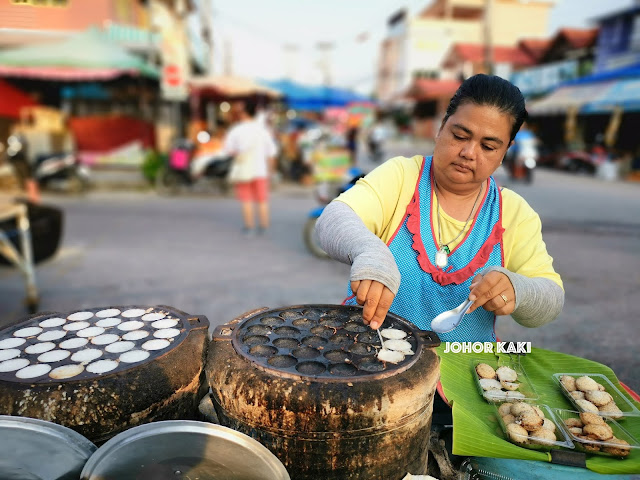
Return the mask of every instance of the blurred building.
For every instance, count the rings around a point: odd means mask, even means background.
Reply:
[[[640,63],[640,2],[636,2],[638,5],[631,8],[609,14],[598,19],[600,26],[600,35],[598,40],[595,72],[601,72]]]
[[[92,26],[104,29],[111,39],[132,50],[142,52],[157,48],[157,38],[150,35],[150,19],[146,1],[126,0],[98,0],[84,1],[62,0],[0,0],[0,48],[4,48],[62,40],[75,33],[81,32]]]
[[[465,45],[505,47],[515,47],[521,37],[542,37],[547,33],[548,19],[554,1],[533,0],[526,2],[515,0],[435,0],[416,16],[410,17],[404,9],[389,18],[387,38],[381,44],[376,92],[381,102],[390,103],[402,96],[415,78],[450,78],[458,72],[442,72],[441,65],[454,45]]]
[[[207,73],[211,53],[210,44],[211,15],[208,0],[0,0],[0,76],[31,95],[44,105],[63,110],[68,117],[68,125],[73,131],[78,149],[91,164],[100,156],[117,153],[104,161],[138,163],[142,156],[142,149],[159,146],[166,150],[170,138],[181,134],[188,116],[189,80],[192,75]]]
[[[523,39],[520,44],[521,48],[529,47],[537,57],[537,65],[512,73],[510,80],[520,89],[527,100],[527,108],[531,118],[530,124],[535,128],[547,147],[557,148],[567,141],[573,142],[577,139],[576,104],[587,101],[596,93],[593,89],[573,90],[566,96],[556,97],[547,95],[566,83],[590,75],[593,71],[599,32],[598,28],[579,29],[561,28],[544,43]]]
[[[518,72],[512,80],[522,88],[534,87],[533,93],[547,92],[539,98],[530,95],[526,106],[548,153],[546,162],[561,168],[600,172],[613,167],[619,177],[640,179],[640,149],[637,138],[637,126],[640,121],[640,5],[632,7],[597,18],[598,29],[579,32],[563,28],[541,57],[541,62],[549,62],[528,71]],[[546,76],[534,77],[535,69],[547,69]],[[604,155],[595,155],[596,151],[604,152]],[[528,82],[522,82],[529,75]]]
[[[533,66],[517,69],[508,77],[521,91],[528,98],[533,98],[549,92],[564,82],[592,74],[599,32],[599,28],[579,29],[561,28],[553,37],[546,39],[522,39],[518,44],[519,50],[530,57]]]
[[[450,78],[463,79],[479,73],[489,73],[487,69],[486,52],[484,45],[459,43],[453,45],[447,53],[442,63],[442,75]],[[535,64],[534,58],[517,46],[493,46],[491,50],[491,59],[493,66],[493,73],[508,79],[512,71],[519,70]]]

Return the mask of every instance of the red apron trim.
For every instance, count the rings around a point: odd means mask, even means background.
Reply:
[[[341,305],[346,305],[346,302],[352,299],[357,295],[353,294],[350,296],[349,296],[343,300],[343,301]]]
[[[444,393],[442,385],[440,381],[440,379],[437,384],[437,391],[442,400],[448,405],[451,406]]]

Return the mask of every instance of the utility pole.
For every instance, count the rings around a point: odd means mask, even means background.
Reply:
[[[202,36],[208,48],[207,63],[207,74],[212,76],[214,69],[214,49],[213,26],[213,5],[212,7],[213,0],[203,0],[202,3]]]
[[[493,74],[493,52],[492,29],[493,12],[494,0],[485,0],[484,19],[484,60],[486,72],[488,74]]]
[[[317,50],[321,53],[321,58],[319,64],[321,70],[323,75],[323,82],[326,87],[330,86],[332,82],[331,73],[331,60],[330,58],[331,52],[334,46],[331,42],[318,42],[316,45]]]

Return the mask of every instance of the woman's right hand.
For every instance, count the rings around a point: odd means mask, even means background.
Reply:
[[[356,298],[357,303],[364,306],[363,313],[363,319],[365,324],[369,325],[374,329],[378,329],[384,321],[395,296],[391,290],[383,284],[377,281],[371,280],[351,281],[351,289]]]

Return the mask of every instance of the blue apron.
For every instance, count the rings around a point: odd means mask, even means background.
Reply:
[[[422,330],[429,330],[432,319],[440,313],[456,307],[468,297],[472,280],[486,266],[503,266],[501,207],[501,194],[493,178],[488,179],[485,195],[475,217],[470,230],[462,241],[449,255],[449,263],[445,270],[435,266],[435,255],[438,248],[431,215],[433,185],[431,167],[432,157],[425,157],[415,192],[400,227],[388,244],[398,266],[401,276],[401,286],[391,306],[390,311],[410,321]],[[438,334],[443,342],[495,341],[495,314],[480,308],[465,316],[459,327],[448,333]],[[348,286],[349,296],[344,304],[355,305],[356,299]]]

